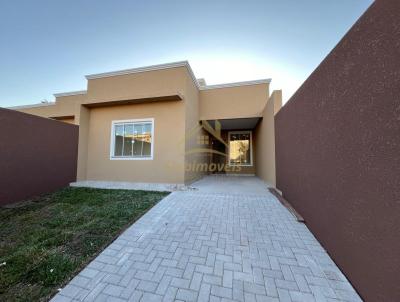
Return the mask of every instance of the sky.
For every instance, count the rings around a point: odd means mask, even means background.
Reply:
[[[197,78],[205,78],[207,84],[214,84],[271,78],[271,89],[282,89],[284,102],[295,92],[373,1],[369,0],[250,0],[246,1],[226,0],[186,0],[182,1],[168,0],[125,1],[121,0],[45,0],[0,0],[0,107],[16,106],[54,100],[53,93],[87,89],[84,75],[165,63],[188,60]]]

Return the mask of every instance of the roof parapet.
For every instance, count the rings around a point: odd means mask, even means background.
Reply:
[[[223,88],[251,85],[270,83],[272,79],[262,79],[258,80],[246,81],[231,83],[212,85],[206,85],[205,79],[196,79],[192,69],[188,61],[179,61],[170,63],[154,65],[129,69],[120,70],[116,71],[102,73],[87,75],[85,76],[87,80],[123,75],[159,70],[173,68],[182,67],[186,67],[192,79],[196,86],[199,90],[203,90]]]
[[[28,105],[23,105],[17,106],[5,107],[8,109],[23,109],[27,108],[42,107],[46,106],[55,105],[55,102],[46,102],[44,103],[40,103]]]
[[[193,71],[188,61],[179,61],[170,63],[154,65],[116,71],[87,75],[84,77],[88,80],[115,76],[138,73],[142,72],[159,70],[173,68],[182,67],[186,67],[188,72],[194,83],[196,87],[200,90],[205,90],[243,86],[270,83],[272,79],[264,79],[238,82],[221,84],[211,85],[206,85],[205,79],[196,79]],[[75,91],[59,93],[55,93],[54,96],[55,98],[77,95],[82,95],[87,94],[87,90],[81,90],[79,91]],[[53,105],[56,103],[54,102],[50,102],[48,103],[44,103],[21,106],[8,107],[8,108],[17,109],[37,107]]]
[[[120,70],[116,71],[102,73],[86,75],[85,77],[87,80],[103,78],[108,77],[138,73],[142,72],[160,70],[174,68],[182,67],[186,67],[191,77],[197,88],[199,88],[199,85],[191,67],[188,61],[178,61],[176,62],[153,65],[148,66],[129,69]]]

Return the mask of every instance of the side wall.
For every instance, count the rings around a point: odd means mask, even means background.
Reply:
[[[277,187],[283,191],[283,195],[305,219],[307,224],[346,275],[365,301],[400,301],[399,273],[400,269],[400,87],[400,2],[396,0],[377,0],[367,11],[276,116]]]
[[[78,143],[78,127],[76,126],[15,111],[0,108],[0,140],[1,144],[0,153],[0,205],[15,202],[38,195],[51,192],[66,186],[76,180],[76,167]]]
[[[282,102],[282,91],[274,91],[270,97],[262,113],[262,120],[258,123],[254,132],[255,149],[256,167],[256,175],[272,186],[276,186],[276,178],[275,155],[275,142],[274,115],[281,108]]]
[[[78,149],[77,172],[77,181],[82,181],[87,180],[87,170],[88,148],[89,136],[90,114],[90,109],[83,106],[81,106],[75,119],[79,121],[79,138]]]

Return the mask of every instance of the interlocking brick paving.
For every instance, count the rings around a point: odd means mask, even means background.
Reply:
[[[304,224],[300,223],[266,190],[261,190],[255,194],[221,193],[208,190],[204,192],[201,189],[197,191],[175,192],[166,197],[120,236],[53,298],[53,302],[68,301],[256,301],[304,301],[308,302],[317,301],[337,302],[342,301],[362,301],[341,272]]]

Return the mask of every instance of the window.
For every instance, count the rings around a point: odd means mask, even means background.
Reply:
[[[229,132],[229,165],[246,166],[252,166],[252,150],[251,131],[236,131],[232,132]]]
[[[153,139],[154,119],[145,119],[143,120],[115,121],[112,122],[112,131],[110,159],[152,159],[153,155]]]

